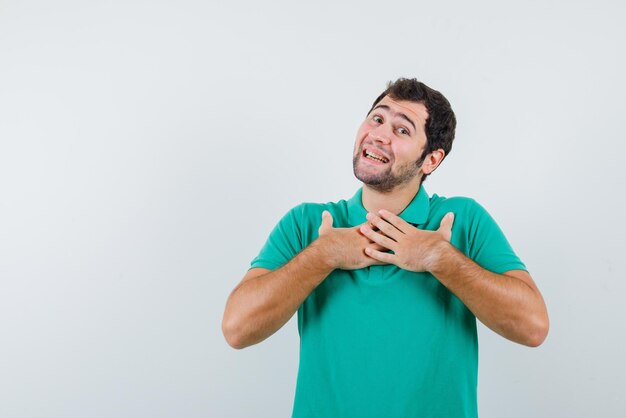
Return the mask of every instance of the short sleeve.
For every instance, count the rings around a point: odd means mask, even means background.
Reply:
[[[501,229],[493,218],[482,206],[472,199],[473,204],[471,208],[471,220],[469,226],[469,257],[482,267],[492,272],[500,274],[512,270],[528,270],[524,264],[515,253]]]
[[[285,264],[298,254],[302,249],[302,238],[300,222],[302,211],[301,205],[298,205],[285,214],[272,231],[257,257],[252,260],[250,268],[265,268],[270,270],[274,270]]]

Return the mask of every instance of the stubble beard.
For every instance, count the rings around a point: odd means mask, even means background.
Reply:
[[[363,158],[360,152],[353,156],[353,170],[355,177],[373,189],[382,193],[386,193],[401,185],[408,183],[418,175],[418,171],[425,159],[422,155],[417,161],[410,163],[406,163],[398,167],[397,174],[392,173],[392,168],[391,163],[384,171],[374,174],[360,172],[358,169],[359,158]]]

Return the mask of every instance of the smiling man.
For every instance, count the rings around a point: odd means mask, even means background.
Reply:
[[[537,286],[492,217],[474,199],[458,197],[450,198],[427,194],[422,184],[450,152],[457,122],[446,97],[415,79],[398,79],[377,98],[358,131],[353,156],[354,175],[364,184],[351,199],[334,203],[297,205],[278,222],[248,272],[228,297],[222,325],[226,341],[237,349],[259,343],[274,333],[297,312],[301,355],[292,417],[476,417],[478,352],[476,318],[508,340],[534,347],[542,343],[548,332],[548,312]]]

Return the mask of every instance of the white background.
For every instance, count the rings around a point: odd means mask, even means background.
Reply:
[[[530,270],[548,303],[552,327],[546,342],[536,350],[514,344],[480,327],[479,409],[481,417],[626,417],[625,385],[624,222],[623,124],[625,109],[624,4],[618,1],[333,2],[63,1],[0,1],[0,417],[288,417],[292,408],[299,348],[295,317],[264,343],[239,351],[228,347],[220,331],[225,302],[279,217],[301,201],[334,201],[352,196],[359,184],[352,174],[351,153],[357,127],[386,82],[401,76],[416,77],[447,95],[458,117],[457,135],[451,155],[424,185],[430,194],[472,196],[490,211]]]

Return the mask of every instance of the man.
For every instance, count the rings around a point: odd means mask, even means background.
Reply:
[[[398,79],[378,97],[358,131],[354,151],[353,163],[355,175],[364,185],[350,200],[324,204],[302,204],[289,211],[280,221],[244,278],[227,299],[222,331],[231,347],[242,348],[262,341],[284,325],[297,310],[301,345],[293,417],[477,417],[477,357],[476,318],[505,338],[532,347],[540,345],[548,333],[548,313],[539,290],[492,217],[473,199],[428,196],[422,184],[450,152],[456,125],[455,115],[444,95],[413,79]]]

